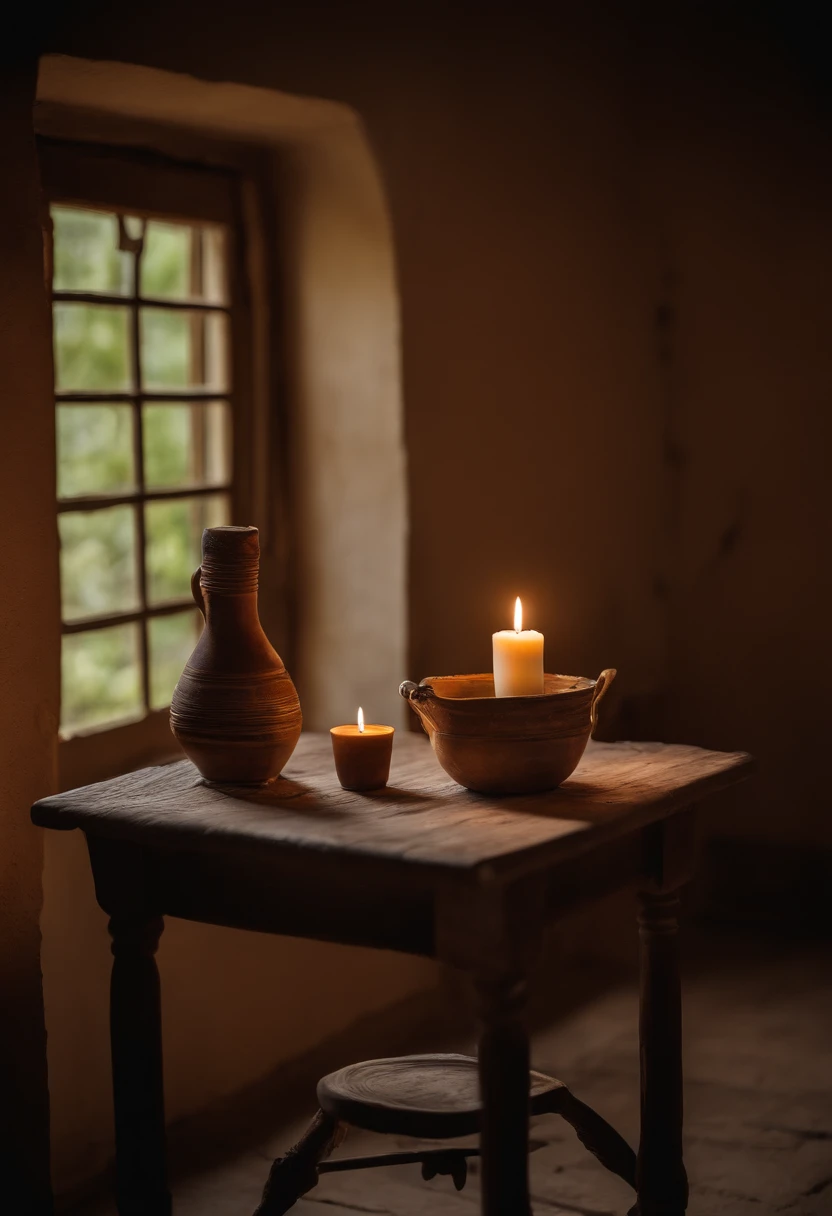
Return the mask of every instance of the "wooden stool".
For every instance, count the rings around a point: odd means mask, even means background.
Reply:
[[[316,1184],[321,1173],[421,1162],[423,1179],[449,1174],[460,1191],[467,1179],[467,1158],[479,1155],[478,1148],[429,1149],[326,1161],[327,1156],[342,1142],[350,1126],[382,1134],[438,1140],[469,1136],[479,1132],[481,1111],[477,1059],[457,1054],[429,1054],[374,1060],[350,1065],[323,1078],[316,1087],[320,1110],[300,1141],[273,1163],[256,1216],[282,1216]],[[613,1127],[587,1105],[576,1099],[562,1082],[538,1072],[530,1072],[530,1114],[535,1115],[558,1114],[572,1126],[581,1142],[609,1169],[635,1188],[636,1160],[634,1152]]]

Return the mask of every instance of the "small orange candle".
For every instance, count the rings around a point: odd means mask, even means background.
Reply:
[[[360,706],[356,723],[330,728],[336,770],[340,783],[344,789],[356,791],[379,789],[386,785],[389,777],[394,731],[394,727],[377,724],[365,724],[363,710]]]

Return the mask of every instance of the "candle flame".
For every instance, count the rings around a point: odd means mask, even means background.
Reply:
[[[364,733],[365,727],[363,708],[359,706],[357,714],[357,720],[359,733]]]
[[[518,596],[515,601],[514,620],[514,628],[516,632],[520,632],[522,629],[522,605],[520,597]]]

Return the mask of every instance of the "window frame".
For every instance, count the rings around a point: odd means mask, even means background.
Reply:
[[[256,350],[258,332],[270,336],[273,314],[268,288],[257,297],[250,276],[249,246],[264,235],[251,230],[265,210],[261,183],[234,166],[194,162],[143,148],[38,137],[43,192],[47,290],[52,303],[52,240],[50,206],[54,204],[124,212],[144,218],[222,225],[226,232],[228,300],[221,308],[229,318],[230,390],[195,390],[182,395],[183,399],[221,399],[229,402],[232,434],[231,522],[257,521],[272,557],[285,552],[286,546],[274,534],[283,518],[274,508],[270,472],[271,441],[256,459],[257,440],[275,433],[269,422],[274,412],[274,374],[265,376],[265,392],[257,392],[257,361],[269,358],[268,352]],[[141,719],[78,731],[66,738],[59,736],[59,772],[62,789],[148,764],[172,759],[181,754],[169,728],[169,709],[149,710]],[[135,421],[144,400],[176,400],[178,392],[144,392],[137,381],[127,393],[55,393],[56,416],[61,400],[106,398],[131,404]],[[139,475],[135,492],[106,498],[138,505],[138,546],[144,546],[143,501],[175,500],[179,491],[147,491]],[[147,620],[184,608],[189,600],[148,608],[143,587],[141,610],[117,615],[120,620],[141,620],[143,638],[147,637]],[[131,306],[135,344],[141,299],[137,281],[133,293],[118,300]],[[182,495],[229,493],[225,485],[182,491]],[[134,428],[134,459],[141,461],[139,421]],[[148,663],[144,640],[142,644],[142,675],[146,697]],[[78,625],[64,623],[59,608],[62,637],[78,631]],[[255,300],[268,315],[266,326],[253,315]],[[110,303],[108,295],[95,295],[94,303]],[[84,293],[70,293],[80,303],[88,302]],[[140,547],[137,553],[143,571],[146,558]],[[56,485],[56,517],[66,504],[58,506]],[[134,350],[134,371],[139,358]]]

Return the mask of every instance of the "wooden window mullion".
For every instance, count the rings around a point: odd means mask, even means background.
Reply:
[[[139,623],[139,640],[143,706],[146,714],[150,709],[150,664],[147,613],[148,605],[147,582],[147,557],[145,503],[146,484],[144,465],[143,390],[143,373],[141,351],[140,280],[146,228],[143,223],[141,240],[133,254],[133,288],[131,304],[131,336],[133,385],[135,396],[132,404],[133,423],[134,464],[138,497],[134,507],[137,548],[137,569],[141,617]]]
[[[163,298],[145,298],[139,294],[137,301],[140,307],[150,307],[155,309],[198,314],[231,313],[230,307],[198,300],[178,300]],[[56,291],[53,295],[53,303],[67,303],[122,307],[133,298],[128,296],[94,292]]]
[[[194,388],[161,390],[144,390],[141,395],[144,402],[205,403],[219,399],[230,400],[234,395],[233,389],[223,390],[195,387]],[[138,393],[122,390],[57,390],[55,396],[58,404],[132,403],[138,398]],[[122,304],[129,303],[129,298],[124,298]]]
[[[97,631],[115,625],[139,622],[145,617],[149,620],[165,616],[179,614],[194,607],[193,599],[189,598],[172,600],[159,605],[133,611],[117,612],[111,614],[80,619],[64,622],[62,626],[63,635]]]
[[[167,488],[156,490],[147,490],[143,493],[136,492],[104,494],[87,497],[77,496],[61,500],[58,505],[58,513],[84,512],[101,510],[116,506],[145,504],[149,502],[170,501],[186,498],[197,498],[230,493],[234,487],[230,481],[207,485],[196,485],[177,488]]]

